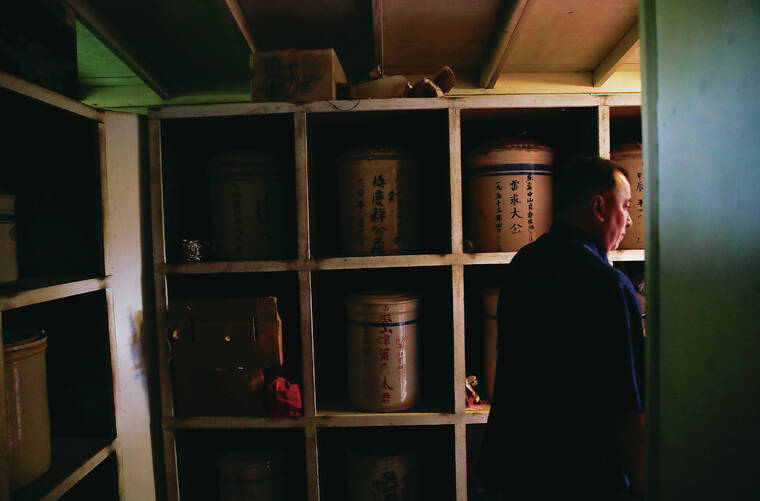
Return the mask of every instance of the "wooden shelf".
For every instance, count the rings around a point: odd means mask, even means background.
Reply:
[[[4,88],[45,103],[92,120],[102,122],[104,114],[102,111],[92,108],[77,101],[35,84],[31,83],[7,73],[0,71],[0,88]]]
[[[345,257],[285,261],[281,260],[269,261],[242,261],[206,262],[179,264],[156,264],[157,272],[169,275],[176,274],[210,274],[288,271],[342,270],[376,268],[393,268],[437,266],[448,266],[455,262],[451,254],[425,254],[423,255],[367,256]]]
[[[467,424],[479,424],[487,422],[490,409],[490,403],[486,403],[480,406],[473,408],[468,408],[466,411],[464,421]]]
[[[318,102],[302,104],[278,103],[250,103],[168,108],[150,111],[154,249],[159,333],[164,330],[162,316],[168,303],[181,296],[222,297],[250,294],[284,278],[292,282],[286,294],[293,306],[282,312],[283,324],[299,325],[301,378],[305,417],[285,418],[217,416],[173,417],[174,399],[171,373],[165,365],[161,367],[164,439],[167,453],[167,498],[179,499],[179,467],[174,462],[175,435],[227,433],[234,437],[272,433],[304,432],[308,499],[342,495],[328,477],[340,468],[340,449],[355,436],[368,432],[408,437],[432,436],[440,450],[427,459],[440,460],[444,471],[452,454],[452,485],[439,486],[439,498],[467,500],[468,425],[480,430],[487,421],[491,404],[465,409],[463,380],[466,374],[482,372],[475,344],[472,304],[515,256],[516,252],[464,252],[464,240],[468,235],[463,158],[483,140],[484,133],[497,135],[520,129],[526,119],[538,135],[556,143],[557,163],[575,154],[610,154],[610,107],[637,107],[642,103],[639,95],[565,95],[557,94]],[[194,151],[168,133],[186,126],[196,118],[199,129],[211,117],[249,117],[256,114],[256,130],[267,130],[269,122],[293,135],[291,144],[276,143],[293,158],[294,175],[296,246],[275,260],[178,263],[166,251],[167,242],[174,242],[181,233],[165,216],[166,212],[179,221],[176,191],[193,194],[192,200],[203,198],[202,183],[188,190],[183,181],[166,175],[184,173],[184,164],[165,160]],[[425,130],[418,150],[426,155],[429,190],[441,198],[421,197],[438,212],[435,227],[429,227],[419,254],[382,256],[338,256],[336,191],[332,184],[335,155],[357,141],[407,138],[409,122],[414,130]],[[411,289],[423,298],[419,337],[421,361],[420,389],[428,403],[407,412],[371,413],[354,410],[346,401],[344,320],[343,296],[369,284],[373,287]],[[645,261],[644,250],[621,250],[610,253],[610,261]],[[201,230],[210,215],[203,213],[189,220]],[[159,358],[167,347],[159,342]],[[287,127],[283,114],[293,115]],[[233,126],[226,132],[239,133]]]
[[[304,268],[304,263],[301,261],[283,260],[270,260],[266,261],[218,261],[200,262],[177,264],[169,264],[157,263],[155,266],[156,271],[167,275],[198,274],[250,273],[255,272],[290,271],[296,271]]]
[[[106,289],[110,286],[110,276],[93,278],[54,278],[28,279],[10,283],[0,284],[0,311],[23,307],[59,299]]]
[[[301,428],[307,426],[310,420],[302,416],[294,417],[253,417],[237,416],[221,417],[211,416],[209,417],[185,417],[163,418],[163,427],[166,429],[238,429],[261,428]]]
[[[513,259],[517,252],[489,252],[487,253],[467,253],[463,255],[462,261],[464,265],[473,265],[496,264],[508,264]]]
[[[372,427],[395,426],[440,425],[453,424],[458,421],[458,415],[451,413],[416,412],[365,413],[357,411],[341,411],[325,410],[319,412],[313,420],[317,427],[352,427],[363,426]]]
[[[219,417],[197,417],[163,418],[163,425],[164,429],[247,429],[270,428],[304,428],[309,426],[326,427],[346,427],[367,426],[371,427],[386,426],[435,425],[453,424],[461,421],[463,417],[469,422],[469,416],[464,416],[451,413],[419,412],[366,413],[357,411],[333,410],[324,410],[318,412],[316,416],[310,417],[301,416],[288,418],[223,416]]]
[[[491,252],[489,253],[439,254],[377,256],[338,257],[302,260],[246,261],[227,261],[174,264],[156,263],[156,272],[167,275],[243,273],[290,271],[309,271],[420,267],[447,266],[456,264],[471,265],[509,264],[517,252]],[[614,250],[610,255],[611,261],[644,261],[645,257],[644,250]]]
[[[242,115],[294,113],[336,113],[374,111],[438,109],[499,108],[534,108],[590,106],[640,106],[642,97],[638,94],[599,95],[581,94],[557,94],[553,95],[507,95],[425,98],[370,99],[364,100],[320,101],[302,104],[282,103],[236,103],[202,106],[175,106],[149,111],[149,118],[164,120],[171,119]]]
[[[50,470],[34,482],[12,493],[10,498],[14,501],[50,501],[58,499],[94,469],[117,449],[117,440],[100,438],[54,438],[52,442],[52,464]]]
[[[615,261],[645,261],[645,251],[642,249],[632,249],[630,250],[617,250],[610,253],[610,260],[614,262]]]

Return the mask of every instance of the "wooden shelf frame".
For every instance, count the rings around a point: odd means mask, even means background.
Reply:
[[[106,165],[104,112],[57,93],[4,72],[0,72],[0,89],[5,89],[91,121],[97,125],[97,134],[99,188],[96,195],[101,209],[99,230],[102,246],[103,276],[58,277],[23,279],[13,283],[4,283],[0,289],[0,334],[3,326],[3,312],[99,291],[104,291],[107,322],[106,334],[110,346],[109,363],[112,368],[114,404],[114,420],[119,410],[119,393],[117,372],[116,335],[113,319],[114,300],[111,285],[110,240],[111,236],[108,203],[107,169]],[[113,438],[74,437],[70,438],[52,437],[52,468],[38,479],[22,488],[11,493],[9,479],[9,460],[6,447],[8,433],[5,403],[3,398],[0,407],[0,501],[33,499],[51,501],[59,498],[88,475],[113,453],[121,463],[121,448],[117,427]],[[4,360],[0,357],[0,389],[4,389]],[[118,468],[116,488],[122,493],[123,471]]]
[[[453,446],[455,453],[455,492],[451,496],[458,501],[467,500],[467,425],[487,423],[488,405],[474,410],[465,408],[463,383],[465,376],[465,328],[464,271],[469,266],[509,264],[516,252],[466,253],[463,249],[461,111],[473,109],[548,108],[596,108],[597,122],[598,154],[608,158],[610,146],[610,106],[641,106],[640,94],[592,95],[565,95],[459,96],[455,98],[326,101],[303,104],[277,103],[250,103],[175,107],[151,110],[149,116],[153,240],[156,296],[158,315],[158,344],[161,381],[168,499],[172,501],[181,499],[176,475],[177,453],[174,430],[304,428],[308,500],[320,500],[317,429],[333,427],[374,427],[453,425]],[[451,253],[439,254],[313,258],[311,251],[312,234],[309,225],[309,174],[307,125],[311,114],[386,111],[447,110],[449,126],[449,170],[451,213]],[[426,412],[371,413],[317,409],[316,400],[312,275],[314,271],[395,268],[406,267],[445,267],[451,269],[452,313],[453,378],[450,382],[452,413]],[[167,263],[164,227],[164,195],[162,162],[161,122],[177,119],[279,114],[292,114],[294,122],[297,258],[288,260],[190,263],[185,264]],[[300,310],[304,416],[293,418],[202,416],[178,417],[174,415],[171,376],[166,363],[166,345],[164,337],[168,302],[167,276],[175,275],[280,272],[298,273]],[[611,254],[611,259],[618,261],[643,261],[644,250],[621,250]]]
[[[8,310],[42,303],[55,300],[106,289],[110,287],[111,276],[77,279],[48,279],[13,283],[15,287],[8,287],[9,292],[0,292],[0,311]]]

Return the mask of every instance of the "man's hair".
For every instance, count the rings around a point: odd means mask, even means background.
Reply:
[[[555,171],[554,186],[554,211],[558,214],[571,210],[585,203],[593,197],[615,189],[617,184],[615,173],[620,172],[628,179],[627,171],[621,166],[609,160],[596,156],[574,157],[569,163]]]

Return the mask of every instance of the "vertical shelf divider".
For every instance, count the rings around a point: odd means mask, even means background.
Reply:
[[[295,170],[297,225],[297,254],[299,262],[303,262],[311,258],[311,246],[309,222],[309,197],[308,188],[309,184],[307,130],[307,118],[305,112],[298,112],[294,114],[295,158]]]
[[[113,274],[111,255],[112,252],[110,238],[111,233],[109,213],[109,191],[107,179],[106,138],[106,130],[104,122],[100,120],[97,124],[98,164],[99,168],[100,188],[101,201],[100,220],[101,221],[100,232],[101,241],[103,248],[103,273],[105,277]]]
[[[454,430],[454,448],[455,456],[454,460],[455,468],[456,501],[467,501],[467,453],[466,424],[460,420],[459,422],[455,423]]]
[[[117,345],[117,335],[115,323],[114,300],[113,292],[111,288],[106,288],[105,293],[107,312],[107,325],[109,342],[114,413],[114,423],[116,439],[114,442],[114,452],[119,463],[123,462],[122,461],[121,447],[119,437],[122,410],[121,403],[121,389],[119,383],[119,379]],[[117,483],[119,492],[124,492],[124,473],[123,468],[117,468]]]
[[[610,107],[607,105],[599,105],[597,109],[598,111],[598,118],[597,122],[598,128],[598,155],[603,158],[608,159],[610,158],[611,143],[610,130]]]
[[[455,263],[452,267],[452,290],[453,312],[454,356],[454,377],[453,386],[454,410],[455,414],[462,416],[466,411],[466,407],[464,391],[465,373],[465,340],[464,281],[464,265]]]
[[[320,501],[320,496],[319,462],[318,455],[318,451],[317,428],[315,423],[311,420],[304,429],[305,439],[307,497],[308,501]]]
[[[465,410],[465,401],[461,397],[464,386],[465,370],[464,295],[463,245],[462,210],[461,134],[460,110],[456,108],[449,108],[449,149],[450,171],[451,209],[451,250],[453,258],[452,275],[453,345],[454,380],[453,385],[453,406],[455,414],[463,414]]]
[[[300,271],[298,272],[299,290],[299,306],[301,326],[301,345],[303,388],[303,400],[304,416],[311,417],[316,416],[316,395],[314,365],[312,299],[312,287],[311,272],[303,269],[305,264],[311,257],[311,237],[309,225],[310,220],[309,211],[309,183],[308,160],[307,127],[307,117],[305,112],[296,112],[294,116],[294,136],[296,196],[297,211],[298,257]]]
[[[162,162],[161,121],[150,117],[148,121],[151,197],[151,210],[154,266],[166,265],[166,250],[164,224],[163,181]],[[174,417],[173,392],[169,362],[169,354],[165,336],[168,330],[167,315],[168,297],[166,275],[160,272],[154,272],[154,278],[156,309],[156,321],[157,325],[156,336],[161,398],[162,419]],[[166,477],[166,492],[168,501],[177,501],[180,497],[179,490],[175,436],[173,431],[164,427],[162,422],[164,462]]]
[[[164,461],[166,474],[165,486],[167,495],[167,501],[178,501],[180,498],[180,494],[178,476],[178,470],[176,443],[174,430],[163,428]]]
[[[10,497],[9,454],[8,448],[4,446],[0,448],[0,501],[8,501]],[[0,444],[8,444],[8,434],[6,400],[4,395],[0,400]],[[0,388],[5,388],[4,367],[4,357],[0,357]],[[3,313],[0,310],[0,340],[3,332],[2,319]]]
[[[312,297],[312,279],[310,270],[298,271],[299,287],[299,297],[301,329],[302,364],[303,390],[303,399],[304,415],[307,417],[312,417],[316,415],[316,398],[315,375],[313,332]]]
[[[164,225],[163,187],[160,120],[150,118],[149,123],[150,147],[151,195],[151,203],[153,238],[153,248],[154,266],[159,267],[166,264],[166,251]],[[173,396],[170,371],[168,363],[168,349],[164,337],[168,330],[167,319],[168,295],[165,273],[158,272],[154,273],[157,322],[157,350],[159,359],[161,398],[163,417],[174,417]]]
[[[449,108],[448,112],[449,118],[449,148],[450,170],[451,214],[451,251],[452,255],[459,255],[463,254],[463,224],[462,201],[461,128],[460,108]]]

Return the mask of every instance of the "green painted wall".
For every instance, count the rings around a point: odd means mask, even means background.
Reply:
[[[650,398],[648,403],[650,500],[760,500],[760,1],[640,0],[644,110],[645,175],[648,180],[647,270]]]
[[[97,108],[144,114],[149,107],[159,106],[237,102],[250,101],[250,82],[246,80],[217,83],[204,83],[193,86],[176,85],[172,88],[173,94],[170,99],[163,99],[146,84],[83,24],[76,21],[77,62],[78,66],[79,99],[84,103]]]

